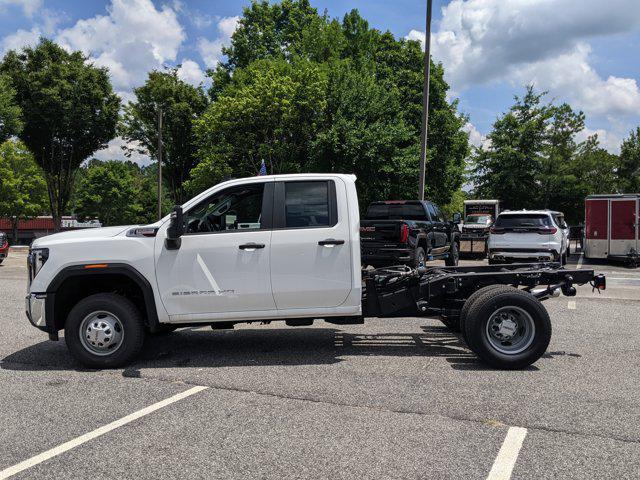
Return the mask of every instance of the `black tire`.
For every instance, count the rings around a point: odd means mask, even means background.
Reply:
[[[469,308],[465,323],[465,331],[467,344],[477,354],[481,361],[493,367],[501,369],[521,369],[534,363],[545,353],[550,341],[552,329],[548,313],[539,300],[526,291],[510,288],[488,290],[478,297]],[[528,343],[524,343],[521,350],[515,350],[511,353],[498,350],[492,343],[487,325],[493,314],[504,308],[504,311],[515,310],[522,312],[532,323],[533,328],[527,328],[529,339]],[[507,344],[504,348],[510,348]]]
[[[493,285],[486,286],[477,290],[470,295],[465,302],[460,312],[458,323],[458,331],[460,331],[463,339],[467,345],[465,326],[469,311],[476,301],[486,293],[495,290],[504,290],[509,291],[514,290],[514,287],[507,285],[495,284]]]
[[[568,261],[567,257],[567,253],[565,252],[561,257],[561,265],[563,266],[567,265]]]
[[[145,330],[140,312],[132,302],[123,296],[109,293],[101,293],[84,298],[73,307],[66,320],[65,327],[65,339],[67,346],[74,358],[86,367],[95,368],[114,368],[126,365],[139,353],[143,345],[145,334]],[[122,331],[122,340],[115,351],[101,355],[91,352],[84,344],[80,337],[80,328],[85,319],[95,312],[106,312],[118,318]]]
[[[445,265],[448,266],[458,266],[459,260],[459,254],[458,243],[455,241],[453,241],[450,249],[449,254],[445,260]]]
[[[488,264],[491,265],[498,265],[504,263],[501,261],[489,258],[488,260]]]
[[[415,268],[419,267],[421,262],[425,265],[427,261],[427,258],[426,253],[423,247],[417,247],[415,250],[414,254],[413,265]]]

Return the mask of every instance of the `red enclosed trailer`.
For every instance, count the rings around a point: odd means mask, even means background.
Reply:
[[[611,195],[592,195],[587,197],[585,201],[585,239],[584,250],[586,258],[602,258],[637,259],[640,245],[638,220],[640,212],[640,194],[613,194]]]

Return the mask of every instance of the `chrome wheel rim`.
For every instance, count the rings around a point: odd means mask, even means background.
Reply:
[[[95,355],[102,356],[107,356],[112,354],[120,348],[123,342],[124,336],[124,330],[121,322],[117,316],[110,312],[106,311],[97,311],[91,313],[84,318],[79,327],[79,336],[83,347],[89,352]]]
[[[525,310],[519,307],[513,306],[506,306],[498,309],[491,315],[486,325],[486,336],[491,346],[496,350],[501,353],[509,355],[514,355],[523,352],[532,344],[535,337],[535,324],[530,314]]]

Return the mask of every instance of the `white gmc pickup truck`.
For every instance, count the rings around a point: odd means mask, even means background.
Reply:
[[[504,267],[396,267],[373,270],[361,269],[358,201],[354,176],[334,174],[303,174],[254,177],[222,182],[175,209],[172,214],[151,225],[90,229],[56,234],[34,240],[28,258],[29,279],[26,312],[30,322],[56,340],[61,329],[70,352],[83,365],[104,369],[128,364],[142,348],[144,336],[185,326],[210,325],[215,328],[231,328],[238,322],[285,320],[289,326],[311,325],[316,318],[335,324],[362,323],[365,317],[439,316],[447,326],[457,331],[481,360],[499,368],[521,368],[534,362],[545,352],[552,332],[549,317],[540,301],[559,293],[575,295],[573,284],[593,283],[596,288],[605,288],[605,278],[589,270],[568,271],[555,264],[515,264]]]

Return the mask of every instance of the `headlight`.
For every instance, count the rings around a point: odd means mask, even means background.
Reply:
[[[29,275],[30,280],[34,278],[38,273],[42,267],[46,262],[49,256],[49,250],[46,248],[35,248],[30,250],[28,257]]]

